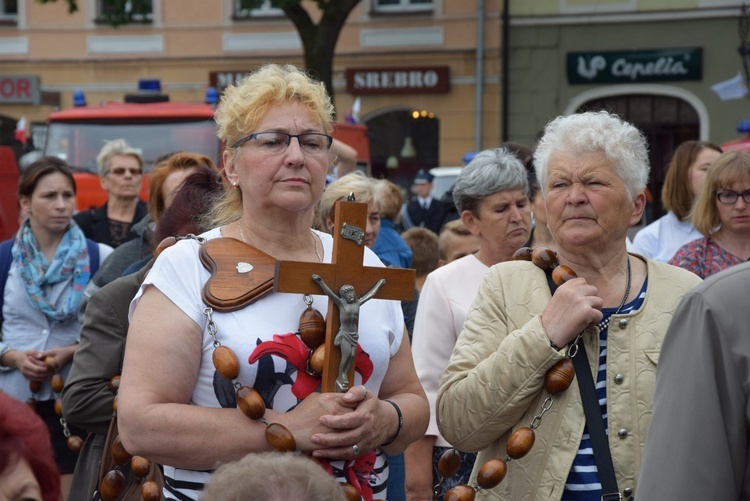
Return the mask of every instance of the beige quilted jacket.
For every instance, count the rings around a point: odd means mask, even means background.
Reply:
[[[492,457],[504,458],[507,439],[515,429],[530,424],[548,395],[543,388],[544,375],[563,355],[551,347],[540,323],[540,314],[551,297],[544,273],[529,262],[516,261],[495,265],[484,279],[441,380],[437,406],[439,430],[449,442],[463,451],[480,451],[472,477],[473,483],[478,468]],[[648,263],[648,282],[645,300],[641,308],[630,314],[612,316],[608,337],[607,390],[608,434],[618,485],[626,499],[634,495],[642,451],[650,419],[658,356],[671,316],[683,294],[701,281],[697,276],[676,267],[637,256]],[[526,457],[509,462],[507,478],[494,490],[478,492],[477,499],[526,500],[559,500],[584,430],[584,417],[576,379],[568,390],[557,396],[536,432],[536,443]],[[596,329],[588,329],[584,335],[585,345],[595,379],[597,343]]]

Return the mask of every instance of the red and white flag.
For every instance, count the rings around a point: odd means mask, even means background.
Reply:
[[[18,121],[16,126],[15,135],[15,139],[25,145],[26,143],[26,117],[21,117]]]

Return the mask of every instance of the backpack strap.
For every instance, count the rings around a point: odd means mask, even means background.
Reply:
[[[11,252],[13,243],[15,239],[13,238],[0,243],[0,326],[3,321],[3,316],[2,312],[3,308],[3,304],[4,292],[12,260]]]
[[[100,261],[100,253],[99,244],[87,238],[86,242],[90,263],[90,276],[93,277],[97,271],[99,267]]]

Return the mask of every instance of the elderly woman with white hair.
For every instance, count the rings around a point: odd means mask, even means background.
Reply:
[[[557,118],[547,125],[534,159],[557,253],[540,248],[529,254],[531,261],[519,260],[495,265],[485,276],[441,380],[437,406],[439,429],[448,441],[463,451],[480,451],[471,478],[492,458],[512,459],[500,465],[498,459],[487,468],[499,471],[506,467],[507,479],[477,493],[477,499],[619,499],[637,496],[636,480],[651,413],[657,360],[666,329],[681,297],[700,281],[694,274],[626,252],[626,230],[640,220],[645,203],[644,191],[649,170],[645,138],[634,126],[602,110]],[[592,436],[597,448],[592,454]],[[584,402],[592,402],[585,413]]]
[[[143,160],[139,152],[120,138],[106,143],[97,157],[97,165],[102,186],[108,195],[107,202],[101,207],[80,212],[73,217],[87,238],[96,242],[105,244],[115,248],[127,241],[136,238],[137,234],[131,231],[133,224],[147,215],[147,205],[138,198],[143,183]]]

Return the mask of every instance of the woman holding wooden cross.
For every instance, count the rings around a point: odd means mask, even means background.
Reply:
[[[216,115],[219,138],[227,144],[222,158],[227,179],[234,189],[212,211],[213,229],[200,236],[206,240],[184,239],[161,254],[134,301],[119,397],[120,430],[124,446],[131,452],[164,464],[166,499],[196,499],[212,469],[250,453],[271,450],[269,430],[281,430],[285,449],[313,455],[333,476],[355,488],[355,497],[382,499],[385,495],[388,474],[383,452],[398,453],[425,431],[428,414],[426,401],[415,373],[399,302],[374,298],[361,306],[354,383],[346,393],[317,393],[320,380],[308,357],[316,344],[305,337],[300,315],[310,307],[325,313],[328,299],[322,291],[313,295],[270,292],[234,311],[215,311],[205,305],[203,289],[212,274],[199,262],[200,248],[223,236],[243,241],[247,250],[236,263],[236,280],[258,271],[257,251],[278,260],[317,263],[331,263],[333,237],[311,229],[315,208],[323,193],[326,172],[335,160],[330,150],[333,108],[323,86],[292,66],[266,65],[225,91]],[[383,266],[370,249],[365,249],[365,266]],[[224,364],[225,356],[239,363]]]

